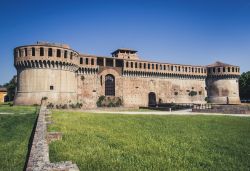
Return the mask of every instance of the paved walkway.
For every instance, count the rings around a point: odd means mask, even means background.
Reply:
[[[192,115],[203,115],[224,116],[228,116],[245,117],[250,117],[250,114],[231,114],[213,113],[199,113],[193,112],[189,109],[187,110],[183,110],[168,112],[170,111],[105,111],[95,110],[83,111],[86,112],[96,113],[109,114],[122,114],[139,115],[148,115],[146,114],[155,115]]]

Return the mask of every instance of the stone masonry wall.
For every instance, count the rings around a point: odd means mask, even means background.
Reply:
[[[79,171],[79,170],[76,164],[71,164],[73,163],[69,161],[56,163],[50,163],[49,156],[48,136],[49,138],[50,136],[49,140],[51,141],[51,137],[49,133],[47,133],[47,125],[46,118],[50,113],[46,108],[45,103],[43,103],[40,109],[40,111],[38,116],[37,123],[31,149],[26,170],[27,171],[42,171],[40,170],[47,171]]]

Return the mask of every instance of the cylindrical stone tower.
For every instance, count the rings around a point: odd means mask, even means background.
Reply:
[[[223,104],[238,104],[240,103],[239,92],[239,85],[238,81],[240,74],[240,68],[237,66],[235,66],[219,62],[215,63],[207,66],[208,74],[206,81],[207,90],[208,96],[208,101],[212,103]]]
[[[77,101],[77,86],[76,71],[78,68],[78,53],[70,48],[68,45],[62,45],[39,42],[34,45],[21,46],[14,49],[14,62],[17,72],[18,85],[17,86],[17,93],[15,97],[14,104],[20,104],[25,105],[40,104],[42,97],[47,97],[49,102],[56,104],[64,104]]]

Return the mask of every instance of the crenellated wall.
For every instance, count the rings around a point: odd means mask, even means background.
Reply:
[[[230,104],[239,103],[238,78],[240,74],[239,67],[219,62],[206,66],[199,66],[152,62],[140,60],[135,51],[127,49],[119,49],[112,53],[112,57],[79,54],[79,53],[73,50],[67,45],[62,45],[46,43],[39,43],[35,45],[20,46],[14,49],[15,65],[17,72],[17,93],[15,99],[15,104],[39,104],[42,97],[48,97],[48,101],[57,104],[66,104],[79,102],[82,103],[84,108],[95,108],[97,100],[100,96],[105,95],[105,80],[107,75],[112,75],[115,80],[115,96],[120,97],[123,101],[125,107],[149,106],[149,95],[154,94],[156,103],[206,103],[206,99],[213,103]]]

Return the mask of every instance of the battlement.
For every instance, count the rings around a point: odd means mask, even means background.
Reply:
[[[240,68],[237,66],[232,65],[220,62],[221,61],[217,61],[214,63],[206,66],[208,71],[208,76],[210,77],[227,76],[239,76],[240,74]]]
[[[70,49],[68,45],[44,42],[37,42],[37,44],[22,46],[16,47],[14,50],[14,64],[17,69],[20,68],[49,68],[58,69],[60,68],[66,70],[75,71],[78,69],[79,61],[78,57],[79,53],[75,51],[71,49]]]

